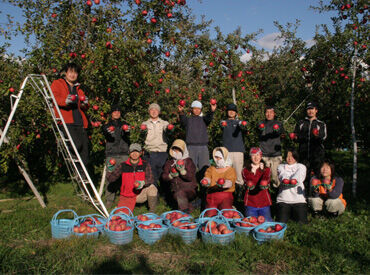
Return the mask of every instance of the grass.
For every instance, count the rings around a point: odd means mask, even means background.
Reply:
[[[190,245],[185,245],[176,237],[168,236],[151,246],[147,245],[141,241],[135,232],[132,244],[123,246],[113,245],[105,236],[98,239],[74,238],[66,240],[55,240],[51,238],[50,220],[58,210],[72,208],[80,215],[97,212],[74,195],[73,187],[68,183],[60,183],[52,186],[48,194],[48,208],[41,209],[36,199],[18,199],[0,202],[0,273],[172,273],[215,273],[219,274],[254,273],[308,273],[313,274],[324,273],[370,274],[369,226],[368,179],[370,175],[368,171],[369,165],[366,161],[366,157],[362,155],[359,171],[359,198],[355,200],[349,194],[350,188],[346,187],[344,196],[350,202],[347,211],[337,219],[310,218],[310,223],[305,226],[289,222],[284,239],[260,245],[251,237],[236,236],[236,241],[227,246],[206,245],[199,239]],[[337,169],[349,183],[351,170],[350,165],[351,161],[350,157],[337,153],[334,158],[343,160]],[[162,201],[157,212],[161,213],[170,209]],[[135,215],[148,211],[144,205],[135,209]]]

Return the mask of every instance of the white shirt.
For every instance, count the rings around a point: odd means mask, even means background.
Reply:
[[[296,163],[291,165],[285,164],[280,164],[278,167],[278,176],[281,183],[279,187],[279,192],[277,198],[277,203],[281,202],[289,204],[302,203],[306,203],[304,182],[306,175],[306,168],[304,164]],[[297,185],[293,187],[289,187],[285,186],[282,182],[283,179],[297,179]]]

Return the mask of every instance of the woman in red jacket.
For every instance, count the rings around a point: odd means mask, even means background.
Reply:
[[[260,160],[262,160],[262,152],[260,148],[254,147],[250,149],[250,158],[251,156],[250,164],[245,167],[242,172],[243,179],[246,186],[246,191],[244,201],[246,216],[264,216],[266,221],[272,221],[270,209],[270,206],[272,203],[269,191],[270,180],[271,174],[270,168],[264,166],[264,163]]]

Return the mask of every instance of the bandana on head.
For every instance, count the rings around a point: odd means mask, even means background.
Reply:
[[[250,157],[251,156],[255,154],[260,154],[262,157],[262,152],[260,148],[258,147],[252,147],[250,150],[249,155],[250,153]]]
[[[216,151],[215,153],[215,157],[219,157],[221,159],[217,160],[215,158],[215,161],[217,168],[224,168],[226,167],[226,163],[225,162],[224,157],[221,151]]]

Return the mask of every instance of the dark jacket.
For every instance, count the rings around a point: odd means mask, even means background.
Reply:
[[[209,140],[207,131],[207,127],[211,122],[213,118],[213,112],[209,112],[204,116],[197,116],[191,115],[193,116],[188,117],[183,114],[180,114],[180,122],[183,127],[185,127],[186,133],[186,144],[189,145],[207,145]]]
[[[145,181],[144,188],[154,183],[153,177],[150,166],[148,163],[140,158],[139,162],[135,165],[131,164],[130,159],[120,164],[111,172],[107,174],[107,179],[109,182],[113,182],[122,177],[122,182],[120,195],[127,197],[135,197],[142,191],[134,189],[134,181]]]
[[[284,133],[284,129],[282,124],[280,121],[274,120],[264,120],[259,123],[257,127],[257,131],[259,132],[259,145],[262,151],[264,157],[274,157],[281,156],[281,143],[280,136]],[[262,122],[265,126],[266,127],[262,130],[258,127]],[[274,125],[278,125],[278,129],[273,129]]]
[[[325,151],[323,143],[327,136],[327,131],[326,124],[321,121],[316,119],[311,121],[307,117],[303,120],[299,121],[296,125],[294,133],[298,136],[296,141],[299,143],[299,150],[300,160],[304,161],[313,162],[311,161],[319,162],[318,159],[323,159],[324,157]],[[317,138],[312,132],[314,128],[317,128],[319,131]]]
[[[75,102],[75,104],[71,104],[67,105],[65,101],[67,97],[70,93],[70,90],[66,81],[62,78],[56,80],[52,82],[51,87],[54,96],[59,107],[64,120],[66,124],[75,124],[74,117],[74,110],[79,112],[81,116],[84,128],[88,128],[88,121],[86,116],[84,112],[87,110],[88,106],[82,105],[78,97],[85,96],[84,92],[80,89],[80,85],[76,87],[76,92],[77,96]],[[57,114],[56,110],[54,106],[54,110],[56,117],[59,117],[58,112]]]
[[[227,126],[223,128],[223,146],[227,148],[229,152],[240,152],[245,153],[245,147],[242,133],[242,129],[240,125],[239,126],[240,120],[234,119],[236,120],[229,119],[227,121],[226,119],[227,125]]]
[[[107,157],[121,155],[128,155],[128,151],[130,142],[130,136],[129,132],[126,132],[122,130],[122,126],[125,124],[129,125],[125,121],[119,120],[110,120],[108,123],[103,126],[103,132],[105,136],[106,140],[106,148],[105,153]],[[115,130],[112,137],[112,135],[106,130],[111,126],[115,126]]]
[[[171,179],[169,176],[171,168],[175,166],[175,160],[171,159],[172,160],[167,160],[164,166],[162,175],[162,179],[170,183],[171,192],[175,193],[179,191],[180,190],[187,190],[191,189],[195,191],[197,188],[197,183],[195,175],[196,173],[196,168],[191,158],[186,158],[185,160],[184,158],[185,168],[187,172],[186,175],[181,175],[179,172],[179,176]]]

